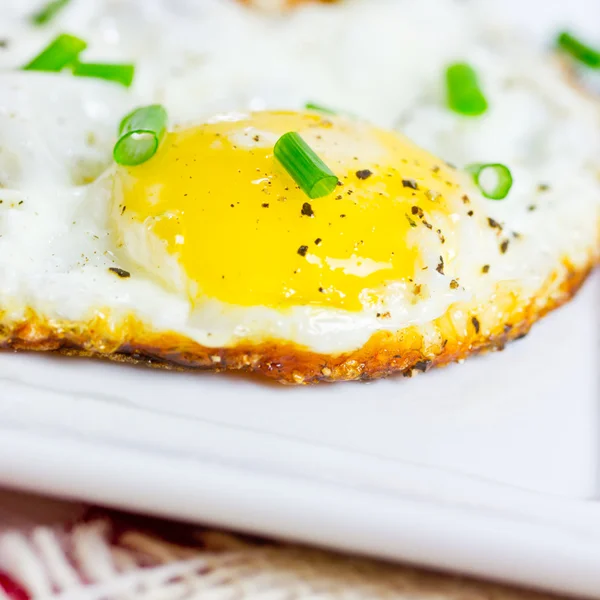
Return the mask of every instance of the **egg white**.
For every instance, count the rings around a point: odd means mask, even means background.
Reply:
[[[289,340],[323,354],[358,349],[376,330],[396,331],[414,323],[423,327],[460,301],[491,303],[497,282],[510,282],[519,297],[530,298],[567,257],[576,268],[587,264],[598,243],[600,127],[599,105],[568,85],[551,57],[514,37],[511,31],[497,27],[470,4],[445,0],[354,0],[334,6],[309,5],[283,17],[254,13],[229,0],[120,2],[75,0],[46,28],[34,31],[25,20],[38,2],[13,2],[2,17],[0,36],[10,41],[0,52],[0,268],[0,306],[3,324],[18,322],[31,310],[53,321],[86,322],[98,311],[106,312],[116,332],[128,315],[134,314],[153,331],[174,331],[209,347],[231,346],[240,340]],[[426,258],[433,267],[427,278],[429,299],[411,304],[401,284],[381,300],[392,316],[382,323],[373,310],[357,312],[298,306],[284,312],[264,307],[237,307],[213,300],[196,311],[185,296],[146,276],[116,241],[109,217],[112,185],[111,152],[118,120],[135,105],[164,102],[174,125],[203,119],[217,112],[300,107],[311,100],[396,128],[439,156],[460,166],[472,162],[503,162],[511,167],[515,183],[507,200],[494,202],[469,189],[474,218],[457,217],[454,230],[459,254],[446,275],[435,273],[436,254]],[[15,71],[60,31],[70,31],[89,41],[86,59],[136,62],[136,82],[130,91],[110,83],[58,74],[45,74]],[[443,70],[448,62],[468,58],[479,73],[491,107],[480,119],[465,119],[447,110],[443,95]],[[510,248],[499,252],[499,231],[488,226],[488,216],[501,223]],[[121,280],[108,267],[131,269],[133,277]],[[460,289],[449,290],[450,278],[460,281]],[[491,268],[482,278],[482,264]]]

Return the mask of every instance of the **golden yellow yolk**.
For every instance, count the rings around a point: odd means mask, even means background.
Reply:
[[[424,214],[448,213],[446,197],[458,188],[451,168],[402,137],[355,121],[310,113],[264,112],[170,132],[152,160],[135,167],[117,169],[114,213],[120,233],[135,225],[143,227],[143,235],[162,240],[169,254],[175,257],[190,283],[187,291],[197,303],[207,298],[244,306],[260,305],[278,308],[301,305],[318,305],[360,311],[369,296],[390,282],[410,280],[423,265],[418,246],[411,239],[411,231],[418,229],[434,241],[435,234],[423,227]],[[314,200],[307,197],[273,156],[273,145],[287,131],[298,131],[337,176],[340,184],[331,195]],[[148,271],[165,278],[165,264],[143,264]]]

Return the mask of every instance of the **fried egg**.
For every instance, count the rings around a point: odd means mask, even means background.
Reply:
[[[48,28],[46,35],[69,28],[88,40],[91,57],[136,62],[136,79],[132,90],[105,81],[60,74],[16,71],[43,33],[25,24],[32,6],[15,5],[5,33],[12,35],[0,57],[0,346],[81,353],[121,360],[149,360],[167,366],[250,370],[290,383],[371,378],[399,371],[408,374],[496,347],[527,332],[534,320],[571,297],[598,259],[600,220],[600,111],[597,102],[572,88],[552,58],[514,40],[510,31],[493,30],[483,17],[452,2],[349,2],[327,6],[309,5],[279,16],[253,12],[234,2],[132,2],[73,2]],[[139,166],[116,166],[111,157],[120,119],[135,106],[163,102],[170,116],[169,130],[154,157]],[[309,199],[274,155],[275,142],[289,131],[298,132],[339,179],[335,190],[325,197]],[[443,94],[443,72],[448,62],[468,56],[478,68],[490,107],[481,118],[466,118],[449,110]],[[463,166],[475,162],[501,162],[510,166],[515,183],[502,201],[487,199]],[[303,108],[315,99],[339,109],[335,115]],[[330,27],[332,35],[320,40],[308,35],[318,25]],[[405,35],[380,32],[395,22],[406,23]]]

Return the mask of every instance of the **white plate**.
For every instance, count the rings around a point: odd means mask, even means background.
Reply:
[[[596,276],[573,302],[536,326],[530,336],[500,352],[411,379],[395,378],[370,384],[345,384],[290,388],[246,378],[203,374],[179,374],[85,360],[9,353],[0,355],[0,484],[314,543],[592,596],[600,593],[600,545],[599,456],[597,311],[600,277]]]

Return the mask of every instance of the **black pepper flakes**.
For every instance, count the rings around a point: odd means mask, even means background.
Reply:
[[[301,214],[305,216],[312,217],[314,216],[314,212],[310,203],[306,202],[304,202],[302,207]]]
[[[364,169],[356,171],[356,177],[361,180],[365,180],[370,177],[373,173],[368,169]]]
[[[500,250],[502,254],[506,253],[507,250],[509,245],[509,239],[504,239],[500,245]]]
[[[443,257],[441,256],[439,257],[440,261],[436,268],[436,271],[441,274],[444,275],[444,264]]]
[[[490,265],[488,264],[484,265],[483,265],[482,269],[482,273],[486,274],[488,273],[490,269]]]
[[[491,228],[496,228],[500,230],[502,230],[502,226],[497,221],[490,217],[488,217],[488,223]]]
[[[418,190],[418,186],[417,182],[413,179],[403,179],[402,182],[403,187],[408,188],[415,190]]]
[[[464,204],[468,204],[470,203],[470,199],[469,198],[466,194],[462,196],[462,200]]]
[[[473,210],[469,210],[467,213],[468,216],[471,217],[474,215],[474,211]]]
[[[340,214],[340,218],[345,218],[346,216],[346,214]]]
[[[416,228],[417,226],[416,222],[412,219],[411,219],[407,213],[405,213],[406,218],[409,224],[412,228]]]
[[[117,267],[109,267],[109,271],[113,272],[118,276],[121,278],[128,278],[132,275],[127,271]]]
[[[475,317],[472,317],[471,321],[475,330],[475,333],[478,334],[480,330],[480,324],[479,320]]]
[[[300,256],[305,257],[307,253],[308,249],[308,246],[304,245],[303,245],[298,248],[297,252]]]
[[[263,203],[261,206],[264,208],[269,208],[269,203]]]
[[[424,212],[420,207],[416,206],[412,206],[411,208],[411,212],[413,215],[417,215],[418,217],[422,219],[424,216]]]
[[[450,289],[456,289],[459,287],[459,283],[455,280],[453,279],[450,283],[449,285]]]
[[[314,242],[315,245],[319,246],[321,244],[322,240],[321,238],[316,238]]]

